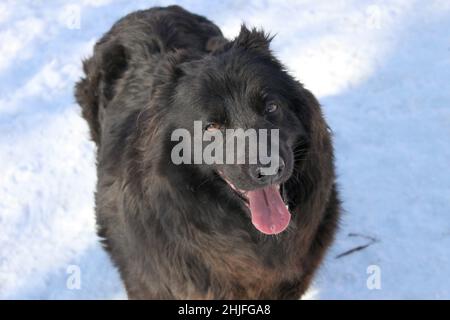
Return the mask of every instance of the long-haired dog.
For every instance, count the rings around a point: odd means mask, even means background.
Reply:
[[[264,32],[244,27],[232,42],[224,38],[219,28],[204,17],[190,13],[177,6],[135,12],[118,21],[95,45],[94,55],[84,62],[85,77],[76,84],[76,98],[89,125],[92,138],[98,148],[97,160],[98,180],[96,195],[96,211],[99,233],[125,284],[130,299],[297,299],[304,293],[333,238],[340,211],[334,171],[332,142],[318,102],[312,94],[288,74],[270,50],[270,37]],[[181,128],[193,134],[194,121],[202,121],[204,132],[217,133],[236,128],[278,130],[279,160],[273,174],[261,174],[263,163],[174,163],[171,157],[175,142],[171,138],[174,130]]]

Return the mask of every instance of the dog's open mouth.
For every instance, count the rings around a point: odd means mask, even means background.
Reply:
[[[238,189],[221,174],[218,175],[243,199],[250,211],[252,222],[256,229],[265,234],[272,235],[278,234],[286,229],[290,221],[291,215],[280,193],[280,185],[272,185],[262,188],[250,191],[246,191]]]

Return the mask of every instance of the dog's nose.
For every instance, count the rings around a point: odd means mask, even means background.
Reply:
[[[263,167],[265,166],[252,166],[250,169],[250,175],[254,181],[262,184],[266,184],[275,181],[282,175],[285,168],[285,164],[284,160],[280,157],[278,165],[276,168],[270,168],[269,166]]]

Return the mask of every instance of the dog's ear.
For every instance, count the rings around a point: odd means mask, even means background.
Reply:
[[[250,30],[243,24],[240,31],[239,35],[234,39],[233,43],[233,47],[238,47],[259,52],[260,53],[270,53],[270,43],[274,37],[261,30],[257,30],[255,27]]]
[[[125,47],[114,41],[111,42],[99,43],[95,46],[94,56],[88,59],[83,62],[83,68],[85,75],[75,86],[75,96],[78,103],[82,109],[82,114],[88,123],[91,133],[92,140],[98,144],[100,139],[100,125],[101,109],[106,108],[108,103],[112,100],[116,92],[117,81],[122,77],[128,67],[130,57]]]
[[[117,81],[121,78],[128,67],[129,59],[128,53],[126,49],[123,45],[115,43],[111,43],[103,48],[100,57],[101,61],[100,62],[101,66],[100,71],[100,91],[102,95],[105,100],[105,104],[113,99],[116,92],[116,88]]]
[[[161,60],[156,69],[153,75],[153,84],[152,95],[154,95],[156,91],[160,90],[162,86],[175,86],[179,79],[191,70],[189,62],[194,61],[198,61],[201,57],[201,56],[188,50],[182,49],[177,49],[167,53]]]

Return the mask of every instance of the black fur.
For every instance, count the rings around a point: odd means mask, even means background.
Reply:
[[[96,196],[96,210],[99,233],[126,286],[129,297],[135,299],[204,298],[297,299],[304,293],[335,233],[340,207],[335,181],[331,139],[318,103],[312,94],[285,72],[282,65],[270,52],[270,37],[263,32],[242,27],[240,34],[232,41],[226,40],[217,26],[203,17],[192,14],[177,6],[135,12],[118,21],[106,35],[96,44],[93,57],[84,62],[85,77],[76,84],[76,98],[89,125],[92,137],[98,147],[98,182]],[[248,166],[226,165],[174,165],[170,159],[170,133],[177,128],[192,130],[193,120],[213,121],[230,128],[279,128],[282,142],[281,153],[288,163],[284,175],[279,177],[285,200],[293,216],[287,230],[276,236],[262,235],[251,223],[248,210],[244,202],[216,172],[221,171],[240,188],[249,189],[255,187],[247,176]],[[262,110],[268,99],[281,105],[277,114],[268,116]]]

